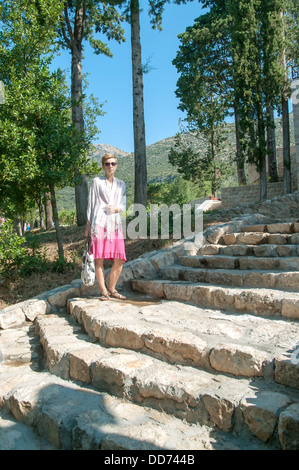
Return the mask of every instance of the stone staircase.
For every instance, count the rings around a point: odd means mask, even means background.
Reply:
[[[299,449],[299,443],[299,251],[299,224],[295,222],[273,225],[243,226],[238,233],[217,230],[194,257],[181,251],[165,252],[158,258],[169,263],[163,266],[154,253],[142,259],[152,277],[137,278],[141,271],[134,260],[123,277],[130,280],[129,271],[135,273],[127,301],[112,300],[101,302],[78,282],[28,303],[3,312],[0,331],[1,363],[0,407],[5,418],[0,423],[10,419],[14,426],[29,426],[37,432],[35,448],[125,450],[269,449]],[[149,267],[151,263],[158,269],[151,271]]]

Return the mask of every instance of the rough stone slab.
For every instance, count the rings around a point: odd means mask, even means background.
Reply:
[[[23,304],[16,304],[16,305],[8,307],[5,308],[0,311],[0,328],[2,329],[6,329],[21,325],[23,323],[27,320],[21,306],[22,305],[23,307]]]
[[[150,261],[149,259],[138,258],[136,259],[131,261],[130,263],[130,267],[132,270],[135,279],[136,278],[150,278],[156,275],[158,273],[157,272],[153,265]]]
[[[299,257],[284,257],[286,258],[281,258],[279,261],[278,267],[280,270],[287,271],[293,270],[298,272],[299,270]]]
[[[0,331],[0,363],[5,364],[13,364],[18,365],[24,363],[31,363],[38,360],[38,338],[35,337],[33,325],[28,325],[28,324],[22,327],[14,328]]]
[[[292,271],[290,270],[299,271],[299,258],[296,256],[288,256],[281,258],[276,252],[274,257],[270,257],[269,253],[263,257],[261,252],[259,256],[232,256],[218,255],[214,256],[210,255],[202,256],[184,256],[180,257],[180,261],[183,266],[195,268],[220,269],[230,269],[234,270],[238,269],[243,270],[271,270]],[[265,251],[266,248],[263,246],[261,251]]]
[[[240,376],[244,375],[249,377],[258,376],[264,376],[264,367],[268,357],[268,355],[249,346],[237,347],[233,344],[220,344],[212,349],[210,356],[211,365],[216,371],[227,373],[232,373],[233,375]]]
[[[285,290],[290,290],[290,289],[294,290],[299,291],[299,272],[286,272],[284,273],[280,273],[277,280],[276,286],[278,289]]]
[[[220,241],[225,245],[234,245],[236,243],[237,239],[237,234],[233,233],[229,233],[231,234],[225,234],[221,237]],[[212,252],[211,254],[213,254]]]
[[[262,257],[258,258],[254,257],[245,257],[243,258],[239,258],[239,268],[242,270],[258,269],[259,270],[273,270],[278,269],[279,265],[279,259],[277,258],[272,258]]]
[[[79,296],[80,295],[80,291],[78,287],[74,287],[71,285],[68,285],[54,289],[49,294],[47,299],[50,305],[53,306],[60,308],[65,307],[67,303],[67,299],[73,297]]]
[[[293,225],[292,223],[278,223],[274,224],[271,224],[267,225],[267,232],[272,233],[292,233]]]
[[[218,247],[219,253],[220,255],[231,256],[244,256],[251,253],[252,248],[248,248],[248,246],[246,245],[232,245],[222,246]]]
[[[159,374],[159,370],[153,367],[144,371],[140,371],[134,383],[132,391],[139,402],[155,408],[159,408],[159,406],[167,412],[193,423],[198,423],[206,425],[216,424],[220,430],[227,430],[232,428],[233,424],[233,414],[241,398],[246,392],[248,384],[240,380],[233,383],[231,378],[220,376],[212,376],[201,370],[196,371],[191,368],[185,367],[183,372],[181,367],[176,370],[165,364],[164,370],[164,374]],[[230,411],[224,413],[223,408]],[[230,392],[234,389],[234,393]]]
[[[70,362],[70,358],[69,353],[75,350],[88,348],[90,345],[90,340],[84,337],[85,341],[81,341],[82,336],[80,337],[81,328],[69,325],[67,321],[56,315],[52,315],[48,317],[38,317],[36,320],[36,333],[40,336],[40,340],[45,352],[47,360],[47,366],[51,372],[64,378],[69,378]]]
[[[248,394],[241,403],[241,407],[243,414],[245,423],[249,428],[253,434],[266,443],[272,436],[276,427],[280,410],[284,408],[291,403],[291,399],[287,395],[276,392],[272,392],[254,391],[253,389],[252,394]]]
[[[299,233],[294,233],[296,234],[291,235],[289,239],[289,242],[292,244],[299,244]]]
[[[26,301],[24,302],[24,306],[22,309],[25,315],[26,319],[32,322],[33,322],[35,318],[39,315],[42,315],[50,313],[51,309],[51,305],[49,304],[47,300],[31,299],[33,300]]]
[[[283,317],[290,318],[299,319],[299,296],[298,294],[297,298],[286,298],[282,300],[282,308],[281,313]]]
[[[283,354],[279,355],[275,358],[275,371],[274,378],[277,383],[283,384],[294,388],[299,389],[299,347],[298,343],[289,348],[291,352],[288,351]]]
[[[299,404],[297,403],[290,406],[284,411],[279,415],[278,431],[279,439],[281,446],[283,450],[299,450]]]
[[[241,233],[237,234],[236,239],[236,243],[239,244],[254,245],[258,245],[264,243],[267,239],[267,235],[263,233],[256,233],[244,232],[246,233]]]
[[[198,250],[198,255],[215,255],[219,253],[220,251],[220,247],[216,245],[204,245],[203,247]]]
[[[161,272],[164,280],[179,280],[202,283],[202,282],[219,285],[228,285],[238,287],[244,286],[251,287],[268,288],[272,289],[275,288],[288,291],[299,291],[299,273],[291,271],[289,272],[274,272],[255,270],[235,270],[219,269],[215,270],[203,268],[193,268],[182,266],[178,264],[166,267],[162,267]]]
[[[48,450],[55,450],[57,449],[44,438],[38,435],[35,429],[25,424],[14,419],[12,415],[8,413],[0,413],[0,451],[8,451],[12,450],[14,451],[41,450],[39,451]]]
[[[94,362],[99,359],[101,355],[105,356],[105,350],[103,350],[96,345],[91,345],[90,347],[82,349],[74,350],[70,351],[69,356],[69,363],[70,367],[69,370],[69,374],[70,378],[86,383],[91,383],[91,368]]]
[[[268,237],[268,242],[269,244],[284,245],[288,243],[290,236],[285,234],[269,234]]]
[[[241,226],[241,231],[244,232],[265,232],[266,230],[266,225],[262,224],[257,224],[259,225],[246,225],[242,227]]]
[[[125,351],[117,353],[106,358],[99,359],[93,364],[92,371],[92,385],[102,390],[111,392],[117,396],[126,397],[127,390],[138,377],[140,370],[148,369],[154,363],[154,359],[146,356],[141,355],[132,351],[125,352]]]
[[[110,420],[98,410],[94,410],[81,414],[76,418],[73,430],[73,449],[80,450],[90,450],[94,449],[109,450],[157,450],[161,449],[178,450],[192,450],[237,449],[236,445],[231,444],[223,439],[219,432],[215,431],[211,433],[211,429],[207,427],[186,424],[180,420],[154,410],[145,410],[140,406],[128,403],[110,403],[105,400],[105,404],[110,417]]]
[[[257,315],[270,316],[281,316],[282,312],[282,302],[284,301],[290,312],[290,318],[294,318],[297,314],[297,310],[298,294],[291,292],[285,292],[281,290],[245,287],[241,288],[233,287],[211,286],[207,284],[193,283],[174,281],[162,281],[158,281],[160,286],[164,285],[164,295],[166,299],[180,301],[193,302],[198,305],[209,308],[220,308],[224,310],[229,310],[241,312],[249,312]],[[137,291],[148,292],[152,289],[150,280],[146,281],[132,281],[132,287]],[[285,307],[283,316],[287,317],[288,314],[287,307]]]
[[[144,282],[144,280],[132,280],[131,282],[131,286],[139,292],[147,293],[147,294],[157,298],[161,298],[164,297],[164,287],[165,281],[157,280],[152,280],[151,278],[151,282]]]
[[[162,250],[161,250],[149,257],[149,261],[151,262],[154,267],[156,271],[160,271],[161,266],[172,265],[175,261],[175,257],[171,251],[167,250],[168,251]]]

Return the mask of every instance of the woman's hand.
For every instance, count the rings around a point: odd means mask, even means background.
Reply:
[[[115,208],[117,207],[110,205],[108,205],[106,206],[108,214],[113,214],[119,212],[118,209],[119,208]]]

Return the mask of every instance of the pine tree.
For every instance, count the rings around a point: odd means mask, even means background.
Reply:
[[[198,165],[191,167],[198,175],[198,180],[202,182],[203,176],[208,177],[211,182],[211,190],[214,195],[220,180],[219,164],[216,160],[217,153],[225,138],[222,124],[224,123],[226,117],[230,115],[233,105],[232,80],[230,71],[231,61],[227,47],[228,29],[229,23],[226,18],[214,9],[197,19],[192,27],[187,28],[186,32],[179,35],[181,43],[178,53],[173,62],[180,74],[177,84],[176,94],[180,100],[179,110],[187,112],[188,129],[206,136],[208,143],[208,148],[204,156],[200,151],[197,156]],[[184,161],[183,156],[188,157],[188,153],[178,145],[172,151],[169,158],[170,162],[182,166]],[[186,160],[185,165],[190,165]]]

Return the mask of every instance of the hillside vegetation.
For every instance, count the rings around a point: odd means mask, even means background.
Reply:
[[[177,168],[171,165],[168,160],[168,156],[171,148],[175,143],[175,137],[173,136],[161,140],[151,145],[147,146],[147,159],[148,181],[150,183],[162,182],[175,177],[179,175]],[[98,162],[101,167],[101,158],[106,153],[112,153],[118,157],[118,167],[116,176],[125,181],[127,188],[127,193],[128,205],[133,204],[134,192],[134,158],[133,153],[128,153],[110,145],[106,144],[94,144],[90,158]],[[217,158],[232,162],[234,168],[235,140],[235,128],[234,123],[230,123],[225,126],[227,140],[222,150]],[[74,188],[66,187],[58,192],[58,209],[70,211],[75,209],[75,201]],[[204,137],[195,137],[191,134],[184,134],[184,138],[190,147],[198,150],[204,152],[207,146]],[[282,138],[281,119],[276,117],[276,143],[277,147],[282,147]],[[237,175],[235,170],[233,176],[222,182],[221,187],[237,186]],[[290,129],[291,145],[294,145],[294,135],[293,116],[291,113],[290,118]],[[207,196],[210,194],[200,194],[200,196]]]

